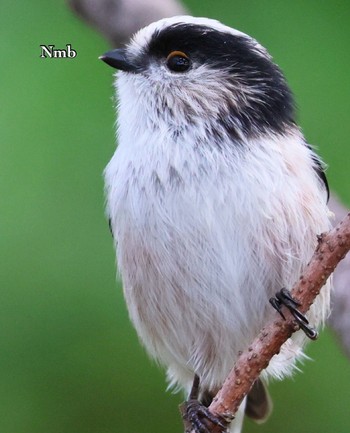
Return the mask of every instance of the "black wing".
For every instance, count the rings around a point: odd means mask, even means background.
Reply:
[[[314,164],[314,168],[319,178],[323,183],[325,187],[325,189],[327,193],[327,202],[328,202],[330,194],[328,181],[327,180],[325,173],[325,169],[324,165],[318,156],[314,151],[312,147],[309,144],[305,143],[308,148],[312,151],[312,157]]]
[[[112,235],[113,238],[114,236],[112,226],[112,222],[110,216],[108,220],[109,229]]]

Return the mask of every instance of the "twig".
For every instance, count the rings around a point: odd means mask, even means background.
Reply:
[[[333,277],[334,290],[332,291],[331,298],[332,313],[331,314],[328,323],[334,332],[338,340],[348,356],[350,357],[350,253],[345,258],[337,267]],[[340,202],[333,192],[330,198],[329,207],[335,214],[335,223],[340,222],[346,215],[348,211]]]
[[[176,0],[68,0],[69,7],[78,15],[99,31],[110,41],[113,46],[117,47],[124,43],[128,42],[132,34],[141,28],[164,17],[185,14],[187,11],[180,1]]]
[[[213,400],[209,408],[212,413],[227,417],[234,416],[240,404],[251,388],[254,382],[259,376],[262,370],[266,368],[271,358],[278,353],[283,343],[299,328],[288,309],[284,313],[288,320],[277,319],[268,324],[260,333],[247,350],[241,353],[234,367],[227,378],[222,387]],[[335,228],[319,237],[319,242],[313,257],[300,278],[291,291],[293,296],[302,304],[299,309],[303,314],[307,311],[315,299],[323,285],[339,263],[350,249],[350,212]],[[213,433],[219,431],[213,428]]]

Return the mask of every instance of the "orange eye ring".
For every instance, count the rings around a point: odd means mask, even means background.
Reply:
[[[188,59],[190,58],[185,53],[181,51],[176,50],[171,52],[170,52],[166,59],[167,61],[175,56],[178,56]]]
[[[190,68],[191,64],[189,57],[185,53],[181,51],[176,50],[171,52],[170,52],[166,59],[166,64],[169,70],[173,72],[185,72]]]

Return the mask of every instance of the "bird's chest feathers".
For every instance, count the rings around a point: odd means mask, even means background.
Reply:
[[[158,280],[161,290],[166,283],[174,287],[196,284],[213,289],[214,282],[222,279],[222,286],[246,284],[247,274],[245,269],[250,269],[256,280],[269,280],[275,275],[275,281],[280,280],[280,265],[282,261],[292,263],[285,267],[287,273],[304,261],[302,255],[308,255],[310,248],[302,245],[314,242],[306,236],[305,226],[314,226],[320,209],[315,206],[306,210],[301,200],[301,193],[306,194],[305,188],[310,188],[310,194],[318,194],[317,184],[310,168],[304,169],[309,157],[303,146],[292,141],[284,146],[275,142],[254,146],[254,152],[249,148],[216,148],[208,144],[195,146],[187,141],[160,139],[150,136],[133,143],[122,141],[106,170],[107,206],[117,244],[118,263],[124,280],[128,280],[130,286],[138,285],[155,287]],[[288,152],[283,149],[298,148],[300,172],[291,173]],[[254,269],[257,256],[266,258]]]
[[[220,207],[228,207],[230,214],[234,206],[227,203],[236,199],[232,193],[234,184],[232,180],[239,165],[237,158],[229,161],[218,150],[197,146],[182,140],[170,140],[160,136],[158,140],[151,136],[131,145],[129,143],[121,143],[106,170],[106,176],[108,211],[112,218],[112,224],[115,228],[118,241],[125,230],[135,231],[147,244],[151,236],[165,242],[170,240],[171,234],[183,237],[192,233],[184,233],[183,230],[193,231],[200,226],[205,226],[209,229],[214,229],[215,225],[216,213]],[[239,184],[239,175],[235,182]]]

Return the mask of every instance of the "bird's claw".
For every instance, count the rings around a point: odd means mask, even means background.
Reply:
[[[288,308],[291,313],[296,321],[307,337],[313,340],[317,339],[318,335],[317,331],[309,325],[307,318],[297,309],[301,304],[297,300],[293,298],[289,290],[282,288],[274,297],[269,300],[270,304],[274,307],[285,321],[286,319],[282,311],[282,305]]]
[[[183,404],[183,417],[187,425],[185,433],[189,433],[193,431],[197,433],[211,433],[213,425],[218,427],[222,433],[226,432],[229,425],[229,421],[219,415],[215,415],[209,411],[207,407],[203,405],[197,400],[190,399]]]

